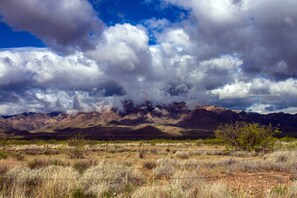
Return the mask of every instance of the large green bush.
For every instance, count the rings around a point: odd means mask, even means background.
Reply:
[[[267,126],[261,125],[257,123],[236,122],[231,124],[220,125],[215,132],[215,137],[222,139],[226,143],[232,147],[238,150],[251,151],[256,151],[267,150],[272,148],[274,144],[274,140],[273,135],[280,132],[279,130],[272,127],[271,125]]]

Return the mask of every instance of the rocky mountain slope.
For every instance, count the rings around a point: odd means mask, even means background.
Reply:
[[[211,137],[214,131],[220,124],[229,123],[237,121],[256,122],[261,124],[277,126],[283,131],[282,136],[287,135],[297,136],[297,114],[294,115],[282,113],[276,113],[265,115],[255,113],[237,112],[213,106],[198,106],[193,110],[188,109],[184,102],[165,105],[153,105],[148,102],[141,105],[134,105],[130,100],[123,103],[123,110],[111,109],[106,109],[101,112],[83,112],[75,114],[68,114],[59,112],[55,112],[47,114],[39,113],[28,113],[12,116],[0,117],[0,132],[4,135],[26,138],[68,138],[75,134],[79,133],[87,138],[102,139],[143,139],[166,138],[200,138]]]

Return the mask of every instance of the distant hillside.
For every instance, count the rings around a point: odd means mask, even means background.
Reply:
[[[193,110],[188,109],[184,102],[165,105],[153,105],[148,102],[141,105],[135,105],[129,101],[125,101],[123,105],[125,111],[121,112],[116,109],[106,109],[101,112],[83,112],[75,114],[68,114],[59,112],[55,112],[47,114],[39,113],[27,113],[11,116],[0,117],[0,132],[4,135],[13,137],[28,138],[54,138],[61,139],[68,138],[75,134],[79,133],[87,138],[98,139],[140,139],[173,138],[179,139],[188,138],[205,138],[213,136],[213,131],[221,124],[238,121],[255,122],[266,125],[271,124],[280,128],[282,132],[282,136],[288,135],[293,136],[297,136],[297,115],[281,113],[276,113],[265,115],[255,113],[237,112],[218,107],[210,106],[198,106]]]

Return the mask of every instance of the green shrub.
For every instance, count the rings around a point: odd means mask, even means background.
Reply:
[[[6,151],[0,149],[0,159],[6,159],[9,155]]]
[[[274,134],[279,133],[279,129],[274,129],[271,125],[267,126],[264,126],[257,123],[236,122],[231,124],[220,125],[215,132],[215,137],[222,139],[226,143],[232,147],[239,150],[250,151],[261,151],[269,149],[273,147],[275,141],[273,137]]]

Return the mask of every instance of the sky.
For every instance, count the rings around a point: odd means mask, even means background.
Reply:
[[[0,115],[8,115],[26,112],[46,112],[61,111],[65,112],[92,111],[100,111],[107,107],[115,106],[121,109],[122,100],[132,100],[136,105],[149,101],[154,104],[165,104],[184,101],[188,106],[193,108],[197,105],[213,105],[231,109],[265,113],[282,112],[297,114],[297,0],[291,0],[173,0],[19,0],[1,0],[0,7]]]

